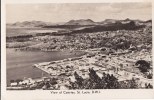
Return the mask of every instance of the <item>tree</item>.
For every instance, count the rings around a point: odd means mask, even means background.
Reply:
[[[139,88],[138,84],[136,83],[135,79],[130,79],[132,80],[127,80],[119,82],[119,87],[117,88],[122,89],[135,89]]]
[[[17,82],[18,85],[20,81],[21,83],[23,80],[22,79],[18,79],[14,82]]]
[[[10,80],[10,84],[11,83],[15,82],[15,80]]]
[[[146,62],[148,61],[143,60],[139,60],[134,64],[140,67],[136,67],[140,69],[139,70],[143,73],[148,71],[149,68],[150,70],[150,63]]]
[[[75,72],[74,74],[75,76],[76,81],[74,82],[75,83],[71,82],[71,89],[135,89],[139,88],[139,87],[135,79],[134,78],[130,80],[121,81],[119,82],[117,78],[112,74],[110,75],[111,74],[106,74],[104,71],[102,78],[100,78],[97,74],[95,70],[92,69],[94,68],[89,68],[89,78],[85,79],[84,79]],[[151,88],[152,85],[147,85],[149,89],[150,88]]]
[[[75,88],[79,88],[79,89],[83,87],[83,83],[84,79],[80,76],[79,76],[77,72],[75,70],[74,76],[76,80],[74,85],[73,83],[73,87]]]
[[[114,89],[119,87],[118,83],[119,84],[117,80],[119,80],[112,75],[107,74],[103,73],[103,77],[101,78],[98,76],[95,70],[92,69],[94,68],[89,68],[89,77],[88,79],[84,79],[75,72],[74,74],[76,81],[75,83],[71,83],[73,89]]]
[[[147,77],[148,79],[152,79],[153,75],[152,73],[148,73]]]

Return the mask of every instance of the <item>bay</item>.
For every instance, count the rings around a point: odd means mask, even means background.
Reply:
[[[50,76],[47,73],[43,72],[40,70],[36,68],[32,67],[33,65],[37,63],[53,61],[60,60],[67,58],[76,57],[82,56],[84,53],[80,51],[54,51],[50,52],[36,51],[17,51],[14,49],[7,49],[6,52],[6,61],[7,77],[7,84],[11,83],[10,82],[10,80],[23,79],[24,77],[33,78],[37,78],[42,76],[42,72],[44,76]]]

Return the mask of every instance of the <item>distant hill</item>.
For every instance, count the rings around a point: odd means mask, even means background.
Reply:
[[[142,22],[142,24],[137,21],[131,20],[117,20],[119,21],[112,20],[109,20],[105,21],[100,23],[102,24],[93,27],[87,28],[80,30],[76,30],[71,33],[81,33],[94,32],[109,31],[125,30],[135,30],[146,27],[147,25],[146,24]]]
[[[130,23],[132,24],[133,22],[133,26],[152,26],[152,20],[143,21],[139,20],[132,20],[128,18],[123,20],[109,19],[105,19],[104,21],[98,22],[94,22],[94,21],[90,19],[85,19],[73,20],[67,21],[69,22],[57,23],[46,22],[40,21],[30,21],[18,22],[11,24],[7,24],[7,27],[37,27],[52,28],[64,28],[73,29],[71,28],[75,29],[78,28],[83,29],[84,27],[86,28],[90,26],[91,28],[91,26],[98,27],[98,26],[105,27],[109,26],[112,27],[110,26],[115,27],[124,27],[130,24]]]
[[[49,22],[37,21],[24,21],[22,22],[18,22],[10,24],[7,24],[7,27],[41,27],[51,25],[57,25]]]
[[[98,22],[100,25],[113,24],[117,23],[118,21],[119,23],[119,20],[111,19],[105,19],[104,21]]]
[[[134,22],[136,26],[137,25],[148,25],[153,22],[152,21],[152,20],[145,21],[139,20],[132,20],[128,18],[127,18],[123,20],[109,19],[105,19],[104,21],[98,22],[94,22],[93,20],[89,19],[85,19],[75,20],[71,20],[65,23],[64,25],[95,25],[93,26],[98,25],[106,25],[119,24],[117,23],[122,24],[129,24],[130,22]]]
[[[68,22],[64,24],[66,25],[97,25],[97,23],[90,19],[82,19],[78,20],[71,20]]]
[[[136,20],[132,20],[128,18],[127,18],[123,20],[109,19],[105,19],[104,21],[100,22],[98,22],[100,26],[101,25],[107,25],[119,23],[123,24],[127,24],[131,22],[133,22],[137,25],[142,25],[147,23],[151,23],[153,21],[149,20],[148,21]]]
[[[39,21],[26,21],[22,22],[18,22],[11,24],[8,25],[10,26],[14,27],[12,26],[17,27],[39,27],[47,25],[45,22]]]
[[[144,22],[145,25],[149,27],[152,27],[152,20],[148,20]]]

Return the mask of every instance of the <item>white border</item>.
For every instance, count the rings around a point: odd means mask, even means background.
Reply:
[[[12,4],[19,3],[17,4],[24,3],[109,3],[113,2],[117,3],[126,2],[152,2],[152,6],[153,4],[152,0],[131,0],[133,1],[127,0],[75,0],[77,1],[73,0],[2,0],[2,4],[1,9],[2,7],[1,13],[2,11],[1,17],[2,15],[1,22],[1,27],[2,25],[1,34],[1,64],[1,86],[2,90],[1,91],[1,99],[4,100],[56,100],[76,100],[80,99],[79,100],[83,99],[92,100],[97,99],[95,100],[110,99],[116,98],[114,99],[125,98],[134,98],[132,99],[139,98],[145,99],[150,98],[154,98],[154,89],[138,89],[134,90],[128,89],[129,90],[123,89],[121,89],[101,90],[101,94],[94,94],[86,95],[88,94],[72,95],[71,94],[55,95],[51,94],[50,91],[46,90],[42,91],[43,90],[35,90],[27,91],[29,90],[23,91],[6,91],[6,51],[6,38],[5,40],[6,34],[5,27],[6,23],[5,10],[5,4]],[[153,39],[154,39],[154,35],[152,34]],[[70,91],[76,91],[74,90],[67,90]],[[88,91],[92,91],[90,90],[85,90]],[[154,28],[152,31],[154,32]],[[153,46],[154,48],[154,44],[153,42]],[[154,21],[153,24],[154,26]],[[80,91],[82,91],[81,89]],[[153,7],[152,8],[153,10]],[[154,57],[154,54],[153,55]]]
[[[116,3],[120,2],[118,3],[125,2],[150,2],[153,0],[6,0],[6,3],[105,3],[118,2]]]

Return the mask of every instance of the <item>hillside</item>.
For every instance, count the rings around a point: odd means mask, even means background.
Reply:
[[[30,21],[18,22],[10,24],[6,24],[8,28],[9,27],[35,27],[50,28],[61,28],[74,29],[78,28],[83,29],[82,27],[85,27],[86,28],[90,26],[97,26],[95,27],[102,26],[104,27],[109,26],[113,26],[117,27],[114,25],[121,25],[122,27],[122,25],[126,26],[124,25],[132,23],[136,24],[134,26],[146,25],[147,26],[152,26],[152,20],[145,21],[137,20],[132,20],[127,18],[127,19],[122,20],[110,19],[105,19],[104,21],[96,22],[90,19],[85,19],[73,20],[67,21],[69,22],[57,23],[46,22],[40,21]]]
[[[97,25],[97,23],[90,19],[82,19],[78,20],[70,20],[70,21],[65,23],[65,25]]]
[[[23,27],[30,27],[28,28],[35,27],[41,27],[51,25],[55,25],[49,22],[37,21],[33,20],[35,21],[28,21],[18,22],[10,24],[7,24],[7,27],[20,27],[18,28]]]
[[[94,32],[109,31],[125,30],[136,30],[144,27],[147,25],[142,24],[144,25],[137,25],[134,21],[126,22],[128,23],[123,23],[119,21],[112,23],[110,23],[108,24],[95,26],[90,28],[86,28],[81,30],[76,30],[71,33],[81,33]]]

